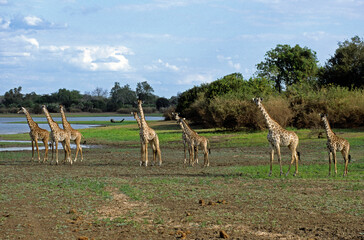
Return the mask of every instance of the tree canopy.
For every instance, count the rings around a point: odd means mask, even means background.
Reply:
[[[280,92],[282,91],[283,85],[287,86],[298,82],[307,81],[311,81],[316,79],[318,71],[316,52],[311,50],[306,47],[303,48],[298,45],[292,47],[288,45],[277,45],[275,48],[269,51],[265,54],[265,60],[258,64],[257,63],[258,76],[267,78],[275,83],[275,88]]]
[[[351,41],[347,40],[338,44],[340,46],[336,50],[334,55],[329,59],[323,68],[320,74],[320,78],[319,82],[322,85],[332,84],[351,88],[354,87],[364,87],[364,42],[360,37],[356,36],[352,38],[351,37]]]

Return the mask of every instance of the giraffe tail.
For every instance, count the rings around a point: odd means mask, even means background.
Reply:
[[[351,162],[351,155],[349,153],[348,157],[348,161]]]
[[[208,140],[208,151],[210,155],[211,153],[210,142]]]
[[[301,161],[300,156],[300,152],[297,151],[298,161]]]

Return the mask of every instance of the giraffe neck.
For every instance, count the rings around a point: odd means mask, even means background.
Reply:
[[[278,124],[270,117],[268,113],[264,107],[262,103],[261,102],[258,106],[258,107],[261,111],[265,119],[267,125],[269,129],[270,130],[276,129],[275,128]]]
[[[27,110],[23,109],[23,111],[25,115],[29,126],[31,130],[34,130],[37,126],[38,128],[38,124],[35,122],[34,121]]]
[[[135,111],[134,113],[134,117],[136,120],[139,128],[141,128],[141,122],[139,117]]]
[[[68,122],[64,112],[64,110],[62,106],[60,110],[61,111],[62,123],[65,130],[70,130],[71,128],[71,126],[69,122]]]
[[[138,107],[140,114],[140,122],[141,128],[146,128],[148,126],[146,121],[144,115],[143,109],[141,103],[138,103]]]
[[[328,121],[326,117],[324,119],[323,117],[323,121],[324,123],[325,129],[327,136],[328,139],[331,139],[333,135],[334,136],[335,135],[331,129],[331,128]]]
[[[187,133],[190,137],[194,132],[195,134],[194,130],[192,130],[189,126],[185,121],[185,120],[182,119],[181,121],[183,126],[184,131],[185,129],[186,135]]]
[[[49,113],[47,109],[43,108],[45,114],[49,125],[52,131],[57,131],[59,128],[58,124],[53,120]]]

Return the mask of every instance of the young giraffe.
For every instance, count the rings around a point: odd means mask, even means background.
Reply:
[[[156,157],[158,156],[160,166],[162,163],[160,146],[159,145],[159,139],[156,133],[153,129],[149,127],[145,119],[143,110],[142,105],[142,100],[138,100],[138,107],[140,114],[140,121],[141,125],[140,130],[140,134],[142,138],[141,141],[141,159],[140,166],[144,165],[142,164],[144,163],[146,167],[148,163],[148,143],[151,142],[152,147],[154,144],[155,148],[155,151],[153,151],[153,162],[156,162]]]
[[[139,129],[140,130],[141,128],[141,122],[137,112],[131,112],[131,115],[133,115],[137,122]],[[155,142],[153,141],[152,140],[151,144],[153,152],[153,156],[154,164],[156,164],[156,158],[154,156],[157,154],[156,149]],[[142,144],[143,136],[140,131],[140,138]]]
[[[184,147],[184,163],[185,165],[187,161],[186,152],[186,145],[188,145],[188,149],[190,158],[189,162],[192,163],[194,156],[193,158],[194,150],[193,151],[194,146],[193,141],[190,139],[188,137],[185,131],[184,127],[182,123],[182,118],[180,118],[178,113],[174,113],[174,111],[172,114],[175,118],[177,122],[181,127],[182,131],[182,136]]]
[[[298,174],[298,162],[300,154],[297,152],[297,148],[299,141],[298,135],[292,131],[288,131],[282,128],[276,121],[271,118],[264,107],[262,103],[262,98],[253,98],[253,100],[258,107],[261,111],[264,117],[269,130],[267,137],[269,143],[271,148],[270,159],[270,168],[269,177],[272,173],[272,167],[274,156],[274,151],[276,151],[278,156],[278,160],[280,165],[280,175],[283,175],[282,166],[280,148],[280,146],[287,146],[291,151],[291,160],[286,176],[288,175],[292,164],[295,160],[295,171],[294,176]]]
[[[29,134],[31,139],[32,145],[32,162],[34,158],[34,146],[35,144],[38,156],[38,162],[40,162],[40,155],[39,151],[38,140],[42,140],[44,144],[45,148],[45,153],[44,157],[43,162],[46,162],[48,158],[48,150],[49,132],[45,129],[40,128],[36,122],[34,122],[28,111],[24,107],[20,107],[22,108],[17,112],[19,113],[23,112],[25,114],[30,130]]]
[[[337,166],[336,151],[340,151],[344,159],[345,163],[344,173],[343,176],[347,176],[348,166],[348,162],[350,161],[351,157],[349,154],[350,149],[350,145],[348,141],[335,135],[335,134],[331,129],[326,114],[320,114],[321,119],[323,122],[325,127],[327,138],[327,145],[329,156],[329,176],[331,173],[331,162],[332,158],[335,166],[335,174],[337,174]]]
[[[64,107],[63,105],[59,105],[62,118],[63,129],[67,132],[68,132],[70,136],[70,140],[74,141],[76,145],[76,152],[74,162],[76,162],[77,161],[78,151],[80,151],[81,158],[81,162],[83,161],[83,157],[81,144],[82,134],[77,130],[72,128],[70,124],[67,120],[66,115],[65,117]]]
[[[181,121],[185,130],[185,134],[186,134],[188,139],[192,142],[190,147],[191,151],[195,150],[194,155],[194,160],[189,163],[193,166],[195,162],[198,163],[198,149],[200,145],[203,149],[204,153],[204,166],[207,167],[209,166],[209,162],[208,155],[210,151],[209,141],[206,137],[198,135],[187,123],[185,118],[181,119]]]
[[[54,141],[56,148],[56,163],[58,166],[58,144],[59,140],[61,142],[65,152],[65,157],[64,162],[69,161],[72,166],[71,152],[70,145],[70,137],[68,133],[63,129],[61,129],[57,123],[53,120],[48,111],[45,105],[44,106],[43,104],[42,109],[46,116],[49,125],[51,129],[51,138],[53,143]]]

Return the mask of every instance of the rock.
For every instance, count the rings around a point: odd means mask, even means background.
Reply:
[[[226,204],[228,203],[224,200],[218,200],[217,203],[222,204]]]
[[[81,236],[76,239],[80,240],[88,240],[89,238],[85,236]]]
[[[70,209],[68,213],[69,214],[76,214],[78,212],[74,209]]]
[[[176,233],[176,237],[180,239],[186,239],[187,235],[188,234],[182,231],[183,230],[178,230]]]
[[[220,233],[220,238],[224,238],[225,239],[229,238],[229,235],[223,230],[221,230]]]
[[[200,199],[199,202],[200,205],[203,206],[205,205],[205,201],[202,199]]]

